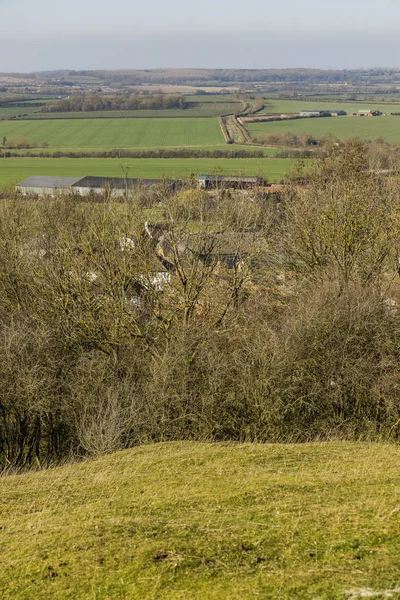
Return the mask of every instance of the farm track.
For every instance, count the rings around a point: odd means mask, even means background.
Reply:
[[[227,143],[232,143],[241,145],[250,144],[252,143],[252,139],[249,133],[245,127],[240,123],[236,115],[231,115],[223,119],[223,124],[226,130],[226,135],[225,139],[228,138]]]

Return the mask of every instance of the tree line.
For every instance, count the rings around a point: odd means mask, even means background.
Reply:
[[[90,94],[72,96],[44,105],[40,112],[84,112],[97,111],[120,110],[150,110],[173,109],[184,109],[186,105],[182,96],[178,94],[164,94],[160,93],[152,94],[141,94],[120,95]]]
[[[25,153],[21,152],[15,153],[8,151],[6,153],[6,157],[35,157],[62,158],[62,157],[71,158],[178,158],[266,158],[262,150],[249,150],[245,148],[225,149],[212,149],[208,150],[199,148],[162,148],[151,150],[138,150],[120,149],[84,151],[68,151],[60,150],[45,152],[41,151],[37,152],[30,150],[34,147],[26,138],[21,142],[25,145],[16,144],[20,136],[17,138],[10,138],[6,145],[6,149],[21,148],[30,149]],[[45,148],[49,147],[44,141],[38,147]]]

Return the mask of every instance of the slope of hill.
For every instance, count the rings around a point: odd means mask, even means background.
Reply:
[[[170,443],[141,447],[90,461],[42,472],[0,478],[0,594],[3,599],[107,599],[112,598],[141,599],[294,599],[355,599],[365,597],[400,598],[400,496],[399,447],[335,442],[322,444],[282,445]]]

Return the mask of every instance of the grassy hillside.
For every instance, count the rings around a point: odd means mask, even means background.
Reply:
[[[400,117],[396,116],[385,116],[371,118],[367,117],[357,117],[348,116],[344,117],[334,117],[285,121],[253,123],[247,123],[246,126],[253,136],[262,133],[277,133],[281,134],[288,132],[295,134],[310,133],[316,136],[331,134],[340,139],[343,139],[356,136],[362,139],[374,139],[381,137],[387,141],[393,143],[400,143]]]
[[[224,144],[224,139],[217,119],[207,118],[180,118],[168,119],[139,118],[141,119],[87,119],[11,121],[0,122],[0,137],[26,136],[32,145],[38,145],[43,142],[47,142],[50,148],[118,148],[196,146]]]
[[[143,447],[72,466],[0,479],[1,510],[0,545],[2,564],[0,571],[0,591],[3,599],[162,599],[317,599],[400,598],[399,473],[400,448],[393,446],[342,443],[292,445],[252,445],[175,443]]]
[[[70,159],[12,158],[0,161],[0,189],[13,185],[32,175],[42,175],[79,177],[86,175],[110,176],[123,177],[123,171],[122,166],[130,166],[129,176],[143,178],[161,178],[165,176],[169,178],[188,177],[192,174],[211,173],[218,172],[235,175],[254,175],[262,172],[269,181],[280,181],[286,174],[296,161],[292,159],[253,158],[239,159],[215,159],[211,158],[201,159],[85,159]]]

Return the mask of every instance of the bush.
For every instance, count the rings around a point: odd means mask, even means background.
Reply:
[[[0,201],[0,458],[2,465],[44,465],[76,455],[94,455],[147,442],[183,439],[286,441],[340,438],[399,440],[400,411],[397,399],[400,327],[398,269],[398,183],[371,168],[370,146],[352,142],[310,169],[305,183],[280,196],[279,202],[248,192],[222,192],[212,195],[191,188],[173,193],[167,186],[116,203],[105,192],[102,204],[84,203],[72,194],[38,201],[16,195]],[[150,214],[140,206],[156,205],[162,232],[146,224]]]

